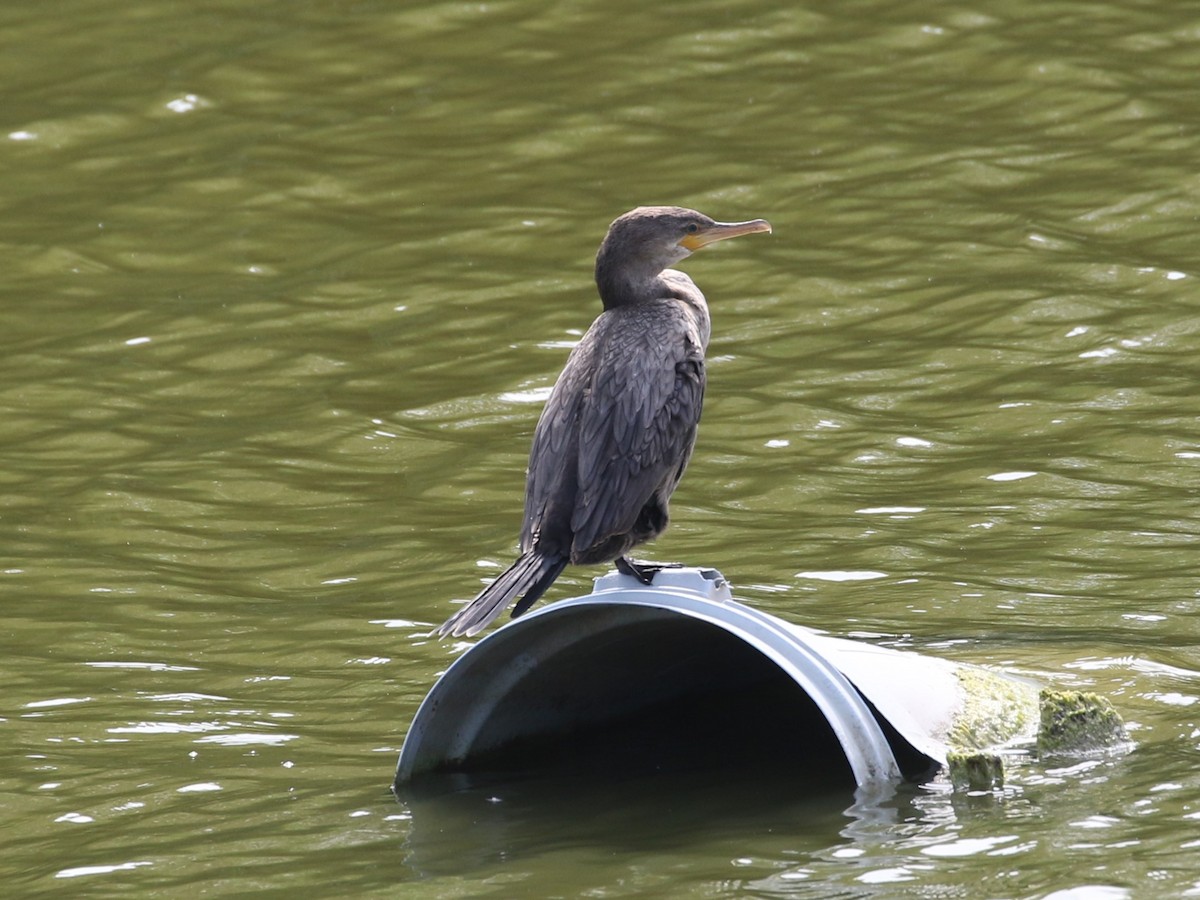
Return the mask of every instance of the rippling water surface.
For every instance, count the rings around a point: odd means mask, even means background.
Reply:
[[[1138,897],[1200,895],[1200,663],[1196,547],[1200,525],[1200,262],[1195,243],[1200,194],[1200,20],[1175,3],[1009,2],[1002,12],[959,4],[699,2],[677,10],[626,2],[331,4],[72,1],[0,11],[10,49],[3,55],[0,390],[0,590],[4,599],[0,878],[14,895],[212,896],[299,890],[306,896]],[[752,606],[835,633],[1009,669],[1111,696],[1139,745],[1128,756],[1022,766],[998,797],[955,797],[942,782],[905,786],[886,800],[668,782],[543,797],[531,786],[429,806],[397,804],[387,792],[397,751],[420,698],[462,647],[428,640],[428,631],[511,557],[519,521],[525,454],[542,397],[597,308],[590,262],[608,221],[638,203],[690,204],[722,219],[770,218],[776,233],[707,250],[685,264],[714,307],[709,390],[698,450],[673,506],[674,524],[653,553],[722,569]],[[549,600],[585,593],[596,570],[565,574]]]

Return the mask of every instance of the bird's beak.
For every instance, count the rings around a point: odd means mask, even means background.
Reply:
[[[747,234],[758,233],[769,233],[773,230],[767,220],[759,219],[736,223],[716,223],[695,233],[686,235],[678,244],[690,251],[694,251],[702,247],[714,242]]]

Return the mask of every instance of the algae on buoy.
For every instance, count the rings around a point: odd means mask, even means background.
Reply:
[[[1040,755],[1075,755],[1095,753],[1129,743],[1129,738],[1121,718],[1109,700],[1099,695],[1086,692],[1044,689],[1039,693],[1040,723],[1037,739],[1037,748]]]
[[[963,707],[946,738],[952,750],[964,753],[987,750],[1016,741],[1032,737],[1037,714],[1036,685],[978,667],[964,665],[955,670],[963,693]]]
[[[1000,789],[1004,786],[1004,764],[1000,754],[983,751],[953,751],[948,754],[947,767],[953,788],[958,791],[988,791]]]

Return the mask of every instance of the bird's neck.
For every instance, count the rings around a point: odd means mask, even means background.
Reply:
[[[671,295],[667,275],[671,270],[665,268],[690,254],[681,246],[671,253],[655,255],[646,250],[632,252],[614,243],[611,231],[596,254],[595,279],[605,310],[652,301]]]
[[[661,273],[660,278],[666,289],[663,295],[681,302],[691,315],[700,340],[700,348],[706,348],[710,337],[711,330],[709,309],[704,295],[688,275],[678,270],[666,269]]]
[[[628,273],[627,269],[611,277],[604,279],[598,266],[597,281],[605,311],[651,303],[669,301],[677,301],[686,309],[693,322],[701,347],[706,347],[710,336],[710,322],[708,306],[705,297],[689,276],[679,270],[665,269],[652,277],[635,280],[619,277]]]
[[[651,274],[623,269],[606,270],[597,265],[596,282],[605,310],[648,302],[671,295],[670,287],[660,273]]]

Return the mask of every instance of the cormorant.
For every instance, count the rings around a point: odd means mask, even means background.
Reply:
[[[596,256],[595,277],[604,309],[570,354],[537,423],[528,466],[524,518],[517,561],[438,629],[437,635],[474,635],[487,626],[519,595],[512,617],[527,611],[567,566],[615,562],[619,570],[649,584],[660,567],[628,559],[630,549],[659,535],[668,525],[668,501],[682,476],[694,446],[705,386],[704,353],[710,337],[710,319],[704,295],[687,275],[669,267],[709,243],[746,234],[772,231],[765,219],[723,224],[689,208],[639,207],[614,220]]]

